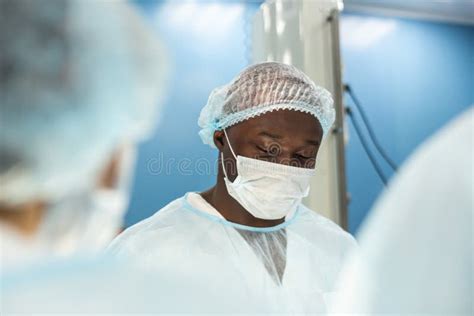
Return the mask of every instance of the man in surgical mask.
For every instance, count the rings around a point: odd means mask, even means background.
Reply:
[[[336,291],[335,281],[346,253],[355,247],[354,239],[331,221],[306,208],[301,200],[308,195],[310,179],[315,175],[317,153],[334,120],[335,113],[331,96],[325,89],[317,86],[303,73],[294,67],[278,63],[261,63],[247,68],[230,83],[213,91],[199,118],[200,135],[204,143],[219,149],[219,165],[216,185],[205,192],[191,192],[172,202],[154,215],[125,231],[110,245],[110,251],[120,257],[130,259],[146,271],[165,271],[187,276],[192,279],[205,279],[206,288],[213,288],[215,283],[220,280],[228,285],[221,292],[221,298],[236,292],[232,288],[238,284],[244,286],[250,296],[262,296],[261,304],[267,312],[325,312],[327,299]],[[237,281],[232,275],[238,275]]]
[[[128,182],[133,168],[136,143],[149,135],[157,119],[157,105],[162,92],[165,65],[163,50],[141,18],[124,2],[61,0],[42,1],[22,0],[6,0],[0,2],[0,100],[1,104],[0,123],[0,213],[1,273],[6,274],[14,269],[54,257],[101,250],[119,231],[128,201]]]

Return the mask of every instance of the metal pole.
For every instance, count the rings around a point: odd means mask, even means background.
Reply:
[[[332,57],[334,88],[334,100],[336,115],[335,125],[332,132],[335,134],[336,139],[337,175],[339,208],[340,212],[339,217],[339,224],[343,229],[348,230],[348,200],[346,180],[345,161],[344,127],[344,117],[343,90],[341,66],[339,29],[339,10],[333,9],[327,21],[330,23],[332,46]]]

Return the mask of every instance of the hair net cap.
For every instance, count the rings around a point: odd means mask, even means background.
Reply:
[[[201,111],[198,123],[201,128],[199,133],[204,143],[214,147],[213,136],[215,131],[223,129],[268,112],[279,110],[292,110],[312,114],[319,122],[323,130],[323,134],[326,135],[335,119],[335,113],[332,96],[326,89],[318,86],[304,73],[293,66],[274,62],[267,62],[250,66],[242,72],[229,84],[213,90],[206,105]]]
[[[0,203],[18,204],[37,199],[50,202],[95,184],[97,172],[104,166],[112,151],[125,141],[136,141],[148,135],[156,122],[158,98],[162,94],[164,77],[163,49],[151,30],[140,18],[138,14],[124,1],[95,1],[65,0],[49,1],[47,5],[41,1],[15,1],[1,1],[0,16],[0,39],[1,47],[0,70],[0,126],[1,130],[0,145]]]

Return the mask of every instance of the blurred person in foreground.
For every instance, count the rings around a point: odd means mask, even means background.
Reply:
[[[57,0],[45,1],[23,0],[1,0],[0,5],[0,185],[0,212],[1,270],[2,274],[45,260],[80,253],[98,252],[116,235],[121,227],[128,200],[128,183],[134,164],[134,150],[137,142],[148,137],[157,119],[157,108],[164,84],[164,51],[138,15],[124,2]]]
[[[260,305],[251,303],[257,300],[255,296],[247,296],[237,274],[221,275],[219,280],[210,272],[205,279],[216,282],[203,284],[173,271],[164,270],[146,274],[104,256],[90,256],[83,254],[100,249],[117,231],[120,226],[128,194],[122,172],[132,168],[132,150],[137,141],[147,136],[156,121],[156,105],[162,92],[164,67],[163,52],[151,33],[127,3],[120,1],[72,1],[1,0],[0,5],[1,128],[0,151],[1,156],[0,173],[0,234],[1,241],[0,314],[107,313],[226,312],[258,312]],[[222,281],[234,283],[232,296],[221,297],[224,290],[230,287]],[[62,260],[51,258],[66,254],[77,254]],[[158,260],[168,260],[163,254]]]
[[[421,146],[406,162],[381,198],[376,204],[360,234],[360,252],[349,259],[339,282],[343,286],[343,291],[335,298],[331,309],[334,314],[380,315],[385,314],[422,315],[434,314],[443,315],[473,315],[473,200],[474,192],[473,188],[474,120],[474,106],[468,110],[450,123]]]

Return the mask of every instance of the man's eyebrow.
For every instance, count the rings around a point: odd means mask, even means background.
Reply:
[[[265,131],[263,131],[258,134],[259,136],[263,136],[268,137],[275,139],[282,139],[283,137],[284,136],[273,134],[272,133]],[[320,141],[312,139],[308,139],[307,141],[306,139],[306,143],[311,145],[318,146],[320,145]]]
[[[258,134],[260,136],[264,136],[269,137],[275,139],[279,139],[283,138],[282,136],[274,134],[268,133],[270,132],[263,131]]]
[[[316,140],[306,140],[306,143],[316,146],[319,146],[320,144],[320,142]]]

